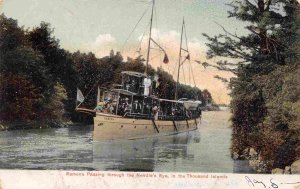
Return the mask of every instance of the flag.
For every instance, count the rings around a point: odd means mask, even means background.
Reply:
[[[188,54],[186,58],[188,60],[190,60],[190,54]]]
[[[81,102],[81,104],[84,100],[84,97],[81,91],[77,88],[77,101]]]
[[[166,65],[169,61],[167,54],[165,54],[163,61]]]

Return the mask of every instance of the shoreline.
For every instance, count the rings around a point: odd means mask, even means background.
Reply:
[[[29,122],[24,121],[6,122],[0,122],[0,132],[2,131],[19,130],[38,129],[57,128],[65,128],[75,124],[74,123],[70,121],[64,121],[52,120],[48,120],[46,121],[27,121]]]
[[[47,120],[43,121],[39,120],[40,121],[20,121],[4,122],[0,122],[0,133],[1,131],[18,130],[39,129],[56,128],[64,128],[79,124],[80,122],[65,121],[55,120]],[[229,108],[224,109],[219,107],[220,106],[211,105],[213,106],[208,106],[202,107],[202,111],[205,112],[210,112],[217,111],[215,112],[223,111],[227,111],[228,109]]]

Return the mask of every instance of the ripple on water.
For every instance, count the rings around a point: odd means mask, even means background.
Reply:
[[[0,132],[0,168],[11,169],[32,169],[85,170],[110,170],[133,171],[155,171],[198,172],[237,172],[250,171],[245,163],[233,161],[230,155],[231,132],[229,120],[230,116],[230,112],[203,112],[203,119],[199,129],[191,132],[167,136],[135,140],[93,141],[92,136],[91,127],[76,127],[53,129],[44,129],[13,131]]]

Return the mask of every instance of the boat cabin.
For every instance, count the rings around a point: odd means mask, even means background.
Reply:
[[[118,115],[126,117],[131,117],[143,119],[147,119],[152,118],[164,120],[182,119],[194,117],[199,116],[199,103],[194,103],[194,105],[192,101],[183,101],[181,100],[177,101],[164,99],[160,99],[155,96],[156,92],[154,88],[156,87],[157,78],[150,77],[142,73],[135,72],[131,71],[122,71],[122,81],[121,85],[114,85],[113,89],[105,90],[100,94],[101,98],[99,97],[100,101],[95,109],[98,111],[105,113]],[[187,106],[187,104],[193,104],[192,108],[187,108],[192,105]]]
[[[139,95],[143,94],[144,90],[144,87],[143,82],[146,77],[147,79],[147,76],[145,74],[137,72],[129,71],[125,71],[121,72],[122,76],[122,80],[121,89],[122,89],[129,92],[134,93],[137,95]]]
[[[152,77],[142,73],[131,71],[123,71],[122,73],[121,71],[122,77],[122,83],[119,85],[114,85],[114,90],[121,90],[125,93],[128,93],[136,95],[148,96],[150,95],[155,96],[156,94],[156,83],[158,82],[157,79],[159,77]]]

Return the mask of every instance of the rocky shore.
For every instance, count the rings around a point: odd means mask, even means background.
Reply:
[[[286,166],[285,169],[282,169],[278,168],[272,169],[272,174],[300,174],[300,159],[294,162],[289,166]]]
[[[262,173],[281,174],[300,174],[300,159],[295,161],[289,166],[287,166],[283,169],[279,168],[275,168],[270,171],[271,170],[268,170],[267,164],[269,163],[268,161],[264,161],[259,153],[253,148],[246,148],[241,155],[234,151],[232,155],[233,159],[245,159],[249,161],[249,166],[253,168],[257,173]]]

